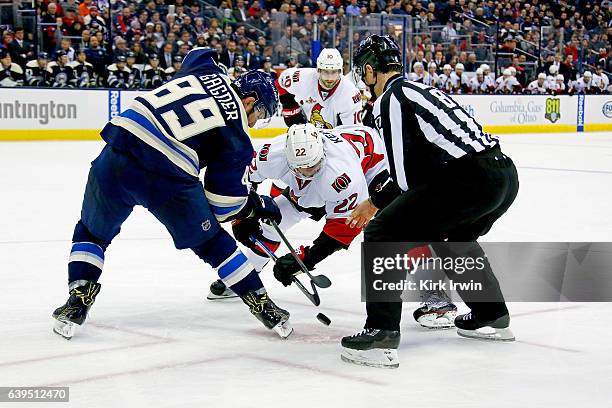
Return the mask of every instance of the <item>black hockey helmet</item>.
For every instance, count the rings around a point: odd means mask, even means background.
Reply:
[[[125,63],[127,60],[126,56],[122,55],[118,55],[117,57],[116,55],[115,61],[116,63],[120,62]]]
[[[40,52],[37,57],[38,59],[47,60],[49,59],[49,57],[48,53],[44,52]]]
[[[153,53],[152,53],[148,55],[148,59],[151,60],[159,60],[159,56],[157,54]]]
[[[365,72],[365,66],[370,65],[376,71],[385,73],[394,70],[402,72],[403,68],[400,49],[396,42],[389,35],[371,35],[360,43],[353,57],[353,69],[358,79],[362,79]]]
[[[7,49],[3,47],[0,47],[0,59],[2,59],[6,58],[9,54]]]
[[[129,51],[126,53],[126,57],[129,58],[136,58],[136,54],[132,51]]]
[[[173,57],[173,62],[176,63],[182,63],[183,59],[184,59],[183,56],[179,55],[177,55]]]
[[[56,58],[58,61],[61,57],[69,55],[63,50],[58,50],[56,53]]]

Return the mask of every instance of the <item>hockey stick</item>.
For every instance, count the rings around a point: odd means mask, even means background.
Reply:
[[[294,276],[292,276],[292,280],[296,285],[312,303],[316,306],[320,306],[320,298],[317,291],[316,287],[313,281],[310,281],[313,292],[314,293],[310,293],[298,279]],[[268,256],[273,262],[277,262],[278,258],[263,242],[254,237],[250,236],[251,241],[255,244],[259,246]]]
[[[324,275],[317,275],[313,276],[305,265],[299,257],[294,249],[280,229],[278,225],[275,221],[270,220],[271,223],[275,230],[289,250],[292,255],[304,273],[310,278],[312,283],[321,288],[327,288],[331,286],[331,282],[329,278]]]

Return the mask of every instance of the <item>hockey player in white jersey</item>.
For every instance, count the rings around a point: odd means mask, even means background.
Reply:
[[[549,83],[548,82],[547,87],[550,93],[554,95],[566,94],[567,87],[566,86],[564,76],[561,74],[557,74],[557,75],[553,84]]]
[[[455,71],[450,73],[451,93],[465,94],[469,92],[469,81],[467,76],[464,72],[465,69],[463,63],[457,63],[455,67]]]
[[[416,62],[413,66],[413,72],[408,75],[408,79],[415,82],[419,82],[423,83],[425,74],[424,71],[424,67],[422,63],[420,62]]]
[[[491,71],[489,64],[483,64],[479,67],[483,70],[483,79],[484,85],[481,89],[481,93],[491,93],[495,92],[497,85],[495,79],[495,75]]]
[[[380,188],[390,182],[390,177],[382,140],[376,131],[366,126],[345,125],[329,130],[322,130],[309,123],[291,126],[287,134],[276,137],[269,143],[263,144],[256,153],[249,170],[249,182],[260,183],[268,179],[282,181],[288,186],[275,200],[281,211],[282,219],[279,226],[284,232],[306,218],[319,220],[325,217],[326,221],[321,233],[311,247],[300,247],[303,262],[311,269],[325,258],[340,249],[346,249],[357,235],[361,232],[361,228],[351,228],[345,224],[345,220],[360,201],[369,198],[369,189]],[[244,252],[259,273],[269,260],[264,251],[251,242],[249,235],[257,237],[274,252],[280,247],[280,239],[272,227],[264,223],[234,222],[233,229],[235,238],[249,249]],[[213,283],[208,299],[234,297],[233,293],[220,280]],[[287,265],[292,259],[290,254],[276,262],[280,269],[285,264],[285,269],[280,273],[275,266],[275,276],[286,285],[291,282],[292,273],[286,273]]]
[[[446,92],[451,92],[452,88],[452,84],[450,80],[450,76],[452,71],[452,66],[451,68],[450,64],[445,64],[442,69],[443,73],[439,75],[438,80],[437,87],[442,90]]]
[[[607,93],[610,84],[608,76],[605,73],[602,65],[598,65],[596,71],[596,72],[593,76],[592,81],[593,79],[593,84],[597,89],[599,93]]]
[[[470,93],[475,94],[486,93],[486,87],[484,83],[484,76],[482,68],[478,68],[476,71],[476,75],[470,79],[469,83],[469,87]]]
[[[502,77],[498,78],[496,81],[497,85],[496,89],[496,93],[505,94],[519,93],[521,90],[521,86],[517,79],[512,75],[512,71],[507,67],[502,73]]]
[[[437,67],[436,63],[432,61],[428,65],[428,71],[423,80],[423,83],[428,86],[437,87],[438,80],[439,80],[438,76],[436,72],[437,71]]]
[[[527,93],[532,94],[537,94],[541,95],[549,93],[548,92],[546,80],[546,73],[541,73],[537,75],[537,79],[531,82],[527,87]]]
[[[571,86],[570,93],[588,94],[592,94],[597,93],[597,89],[593,83],[593,74],[589,71],[585,71],[582,77],[573,82]]]
[[[317,68],[291,68],[282,72],[277,82],[284,120],[287,125],[310,123],[319,128],[329,129],[342,125],[356,125],[361,124],[361,112],[362,108],[360,92],[352,81],[348,81],[342,76],[343,60],[337,49],[323,49],[317,59]]]

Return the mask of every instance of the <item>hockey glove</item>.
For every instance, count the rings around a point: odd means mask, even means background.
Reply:
[[[298,263],[291,253],[290,253],[278,258],[273,269],[274,277],[285,286],[289,286],[292,282],[292,277],[301,271],[300,265]],[[309,270],[314,269],[314,264],[312,264],[308,255],[311,247],[300,246],[296,251],[298,256]]]
[[[252,219],[236,220],[232,221],[232,230],[234,238],[239,242],[248,248],[253,249],[254,245],[250,238],[251,237],[261,240],[263,232],[260,225],[259,220]]]
[[[277,223],[281,223],[282,216],[281,212],[274,200],[271,197],[263,195],[261,196],[255,192],[251,191],[248,198],[251,209],[251,214],[247,218],[255,220],[260,220],[260,219],[273,221]]]

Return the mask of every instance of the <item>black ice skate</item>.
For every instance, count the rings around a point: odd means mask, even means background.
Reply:
[[[101,288],[101,284],[89,281],[84,285],[76,287],[71,290],[69,298],[65,304],[54,311],[52,317],[57,320],[54,325],[53,331],[58,334],[67,339],[72,339],[77,327],[83,325],[86,319],[88,312]]]
[[[423,301],[420,307],[413,312],[414,319],[422,326],[431,329],[446,329],[454,327],[454,321],[457,315],[457,308],[448,296],[444,291],[428,291],[423,294]]]
[[[341,355],[341,359],[346,362],[374,367],[387,368],[395,368],[399,367],[399,361],[397,351],[400,341],[400,331],[382,330],[368,328],[359,333],[351,336],[343,337],[341,343],[343,349]]]
[[[273,301],[268,297],[267,293],[258,294],[253,291],[250,291],[242,297],[243,302],[249,307],[251,313],[269,329],[274,330],[281,338],[285,339],[290,336],[293,330],[289,322],[290,313],[289,312],[275,305]]]
[[[215,300],[226,299],[237,298],[238,296],[233,290],[226,286],[222,280],[220,279],[214,281],[210,286],[210,292],[207,296],[207,300]]]
[[[499,318],[492,320],[485,320],[479,319],[470,312],[470,313],[458,316],[455,320],[455,325],[458,329],[458,334],[464,337],[488,340],[507,341],[514,341],[515,339],[514,335],[509,327],[510,319],[509,315],[505,315]]]

